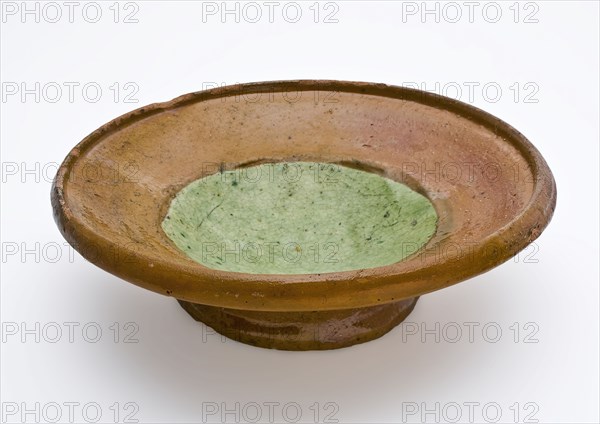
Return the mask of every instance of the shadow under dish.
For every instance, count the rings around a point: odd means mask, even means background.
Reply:
[[[332,163],[302,162],[265,163],[266,164],[220,172],[194,181],[185,187],[175,196],[162,223],[163,230],[178,248],[195,261],[209,268],[232,272],[256,274],[307,274],[346,271],[379,267],[399,262],[417,251],[426,244],[436,231],[437,215],[432,203],[425,197],[405,185],[376,174]]]

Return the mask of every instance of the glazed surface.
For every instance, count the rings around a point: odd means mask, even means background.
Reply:
[[[220,172],[192,182],[179,192],[172,202],[162,225],[163,230],[176,245],[192,259],[210,268],[226,271],[262,274],[307,274],[364,269],[387,265],[400,261],[419,250],[432,236],[436,229],[437,217],[434,207],[427,198],[404,185],[376,174],[331,163],[299,162],[272,163]]]

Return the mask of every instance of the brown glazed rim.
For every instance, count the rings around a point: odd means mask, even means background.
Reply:
[[[129,267],[112,269],[108,260],[97,261],[102,268],[130,282],[159,293],[190,302],[236,309],[274,311],[330,310],[365,307],[414,297],[452,285],[491,269],[511,258],[537,238],[550,221],[556,204],[556,185],[550,169],[538,150],[516,129],[491,114],[468,104],[436,94],[409,88],[373,83],[326,80],[290,80],[239,84],[186,94],[166,102],[147,105],[125,114],[109,122],[90,134],[71,150],[60,167],[54,181],[51,195],[55,219],[63,236],[74,246],[92,243],[98,247],[97,254],[107,259],[114,244],[101,233],[82,222],[71,212],[64,193],[66,181],[74,164],[80,156],[107,136],[133,123],[153,115],[193,103],[235,95],[289,91],[325,90],[378,96],[415,102],[451,112],[485,127],[517,149],[530,166],[534,181],[533,192],[527,205],[507,224],[489,236],[480,240],[469,255],[440,261],[429,267],[406,270],[402,270],[402,262],[376,268],[332,273],[291,275],[234,273],[210,269],[191,261],[185,265],[174,265],[164,258],[151,257],[144,252],[130,251],[135,263]],[[500,246],[500,252],[489,250],[489,245]]]

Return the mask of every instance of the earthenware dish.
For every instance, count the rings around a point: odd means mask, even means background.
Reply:
[[[398,324],[413,310],[419,296],[458,283],[503,263],[535,240],[549,223],[556,203],[556,189],[552,174],[542,156],[523,135],[503,121],[475,107],[430,93],[382,84],[334,81],[279,81],[228,86],[184,95],[168,102],[149,105],[123,115],[90,134],[69,153],[56,175],[51,195],[55,221],[66,240],[88,260],[107,271],[141,287],[175,298],[191,316],[234,340],[263,347],[292,350],[331,349],[376,339]],[[430,202],[437,216],[432,235],[418,250],[398,261],[380,266],[329,272],[324,268],[315,273],[276,273],[234,272],[205,266],[190,257],[185,245],[177,245],[162,227],[177,194],[199,179],[264,164],[318,163],[364,171],[403,184]],[[240,232],[253,223],[240,220]]]

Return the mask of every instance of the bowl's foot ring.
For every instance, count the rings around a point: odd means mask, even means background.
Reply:
[[[197,304],[179,300],[182,307],[196,320],[202,322],[224,336],[240,342],[260,347],[287,350],[320,350],[341,348],[369,341],[380,337],[404,320],[412,311],[418,299],[416,297],[390,303],[362,308],[326,311],[282,312],[237,310]]]

